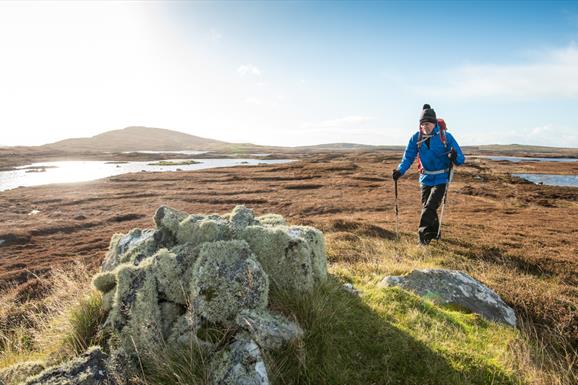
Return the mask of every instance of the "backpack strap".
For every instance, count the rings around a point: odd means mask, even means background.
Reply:
[[[448,150],[447,138],[446,134],[447,128],[446,124],[444,120],[440,118],[439,120],[438,118],[438,124],[440,131],[440,139],[446,150]]]

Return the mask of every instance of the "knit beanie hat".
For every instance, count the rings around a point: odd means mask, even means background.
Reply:
[[[420,121],[419,119],[420,124],[426,122],[430,122],[434,124],[437,124],[437,120],[435,111],[433,110],[429,104],[424,104],[422,111],[420,115]]]

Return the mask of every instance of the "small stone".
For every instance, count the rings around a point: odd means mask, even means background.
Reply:
[[[299,339],[303,338],[303,331],[300,326],[281,315],[271,313],[265,310],[243,310],[236,318],[236,324],[248,332],[261,348],[267,350],[277,350],[286,344]]]
[[[210,382],[213,385],[269,385],[269,380],[265,364],[259,346],[251,338],[243,334],[239,334],[236,338],[234,342],[215,356],[211,363],[212,370]]]
[[[356,296],[359,296],[360,294],[359,290],[354,287],[351,283],[344,283],[343,286],[344,290]]]

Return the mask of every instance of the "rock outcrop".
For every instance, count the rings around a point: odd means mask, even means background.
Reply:
[[[109,372],[107,361],[108,356],[99,349],[101,348],[93,347],[76,359],[57,367],[47,369],[37,375],[30,378],[21,384],[26,385],[117,385],[117,382],[113,378]]]
[[[195,344],[209,353],[210,377],[213,384],[269,384],[263,352],[276,350],[303,337],[303,330],[296,322],[268,309],[271,287],[303,293],[314,288],[315,284],[326,279],[327,273],[324,239],[321,232],[311,227],[289,226],[281,216],[272,214],[256,218],[252,210],[240,205],[227,215],[192,215],[163,206],[154,215],[155,228],[130,230],[127,234],[114,234],[100,272],[93,277],[92,284],[102,295],[104,308],[108,313],[103,327],[111,336],[107,343],[111,352],[109,357],[98,348],[92,348],[79,358],[61,366],[45,370],[35,377],[29,378],[27,384],[121,384],[109,374],[109,368],[125,367],[140,372],[144,361],[154,358],[166,346]],[[222,330],[221,336],[216,342],[209,331]],[[126,374],[114,378],[126,378]]]
[[[388,276],[381,281],[380,285],[385,287],[390,286],[397,286],[409,290],[440,304],[446,305],[450,304],[458,306],[480,315],[489,320],[503,323],[516,327],[516,316],[514,310],[510,307],[493,291],[464,272],[439,269],[426,269],[424,270],[416,270],[405,276]]]

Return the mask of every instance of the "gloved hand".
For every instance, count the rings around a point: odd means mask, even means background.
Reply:
[[[397,169],[394,169],[392,173],[392,178],[397,181],[401,176],[401,172]]]
[[[448,154],[448,158],[453,162],[455,163],[455,162],[457,158],[457,153],[455,149],[453,147]]]

